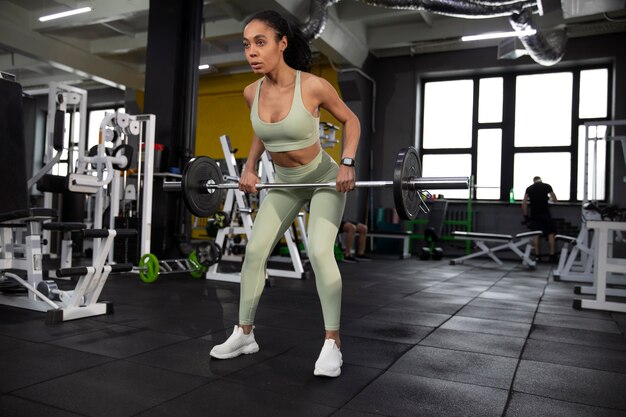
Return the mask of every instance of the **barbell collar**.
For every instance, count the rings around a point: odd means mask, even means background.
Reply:
[[[182,191],[182,186],[180,181],[164,181],[163,184],[163,190],[167,192],[173,192]]]

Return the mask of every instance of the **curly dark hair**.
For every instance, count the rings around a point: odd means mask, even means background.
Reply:
[[[310,72],[311,68],[311,51],[309,43],[298,26],[289,22],[281,15],[277,12],[272,10],[266,10],[255,13],[246,19],[245,25],[255,20],[261,21],[276,31],[276,40],[280,41],[284,35],[287,37],[288,45],[284,52],[284,59],[287,64],[294,69],[303,71]]]

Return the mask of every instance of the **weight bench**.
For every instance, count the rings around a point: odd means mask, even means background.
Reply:
[[[370,248],[374,248],[374,238],[393,239],[401,239],[403,244],[401,259],[406,259],[411,257],[410,250],[410,238],[412,233],[409,231],[390,231],[386,232],[368,232],[367,235],[370,240]]]
[[[475,245],[482,250],[450,261],[450,265],[461,264],[466,260],[482,256],[487,255],[499,265],[503,264],[501,260],[495,255],[496,252],[508,249],[512,251],[522,259],[522,264],[527,266],[532,269],[536,266],[536,262],[530,258],[530,254],[532,245],[532,237],[541,235],[542,231],[535,231],[525,232],[514,235],[471,232],[457,231],[453,231],[452,234],[456,240],[467,240],[475,242]],[[489,247],[485,242],[500,243],[499,245]],[[519,248],[523,246],[525,246],[524,253]]]

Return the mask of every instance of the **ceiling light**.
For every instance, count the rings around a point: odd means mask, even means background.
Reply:
[[[91,7],[84,7],[82,8],[76,9],[63,12],[49,15],[41,17],[37,20],[43,22],[60,18],[78,14],[79,14],[92,11]]]
[[[514,31],[508,32],[500,32],[488,33],[476,35],[465,36],[461,37],[461,41],[472,41],[490,39],[505,38],[510,37],[525,36],[534,35],[536,32],[535,28],[522,31],[518,32]]]
[[[203,65],[199,65],[198,69],[201,70],[205,70],[210,68],[210,65],[208,64],[201,64]]]

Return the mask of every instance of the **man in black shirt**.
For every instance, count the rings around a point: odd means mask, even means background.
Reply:
[[[541,230],[548,240],[550,259],[553,263],[556,259],[555,250],[555,241],[556,229],[552,220],[549,207],[549,202],[556,202],[557,200],[552,188],[549,184],[543,183],[540,176],[533,177],[533,184],[526,189],[522,205],[522,209],[525,222],[531,230]],[[534,252],[537,260],[540,260],[539,240],[539,236],[533,236],[533,243]],[[530,204],[530,216],[529,213],[529,202]]]

